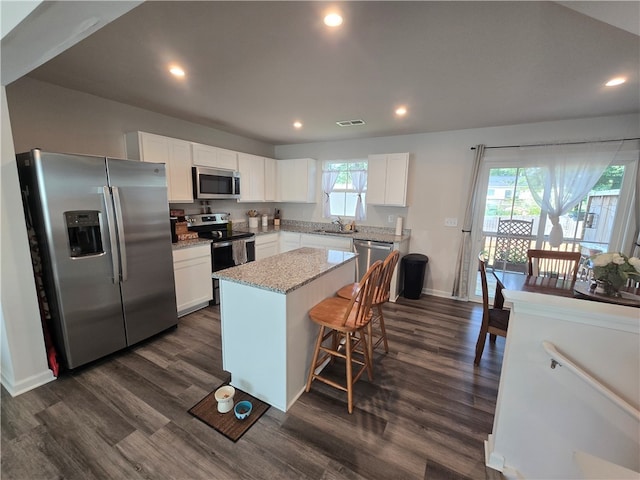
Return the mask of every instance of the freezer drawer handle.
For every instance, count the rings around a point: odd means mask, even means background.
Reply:
[[[112,267],[113,275],[113,284],[119,283],[120,279],[119,264],[118,252],[116,236],[116,227],[113,209],[112,199],[110,190],[108,186],[103,186],[103,194],[107,219],[107,223],[109,232],[109,237],[111,248]]]
[[[114,186],[113,185],[112,190],[114,201],[115,212],[118,229],[118,242],[120,255],[121,275],[121,281],[126,281],[128,277],[127,260],[127,255],[125,245],[125,239],[124,224],[122,212],[122,208],[119,191],[118,187]]]

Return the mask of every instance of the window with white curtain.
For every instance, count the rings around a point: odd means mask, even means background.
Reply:
[[[337,160],[335,161],[325,161],[323,165],[323,174],[322,183],[324,202],[323,217],[328,218],[339,216],[361,220],[365,220],[367,160]]]

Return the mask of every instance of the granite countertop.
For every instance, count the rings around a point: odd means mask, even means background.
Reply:
[[[268,257],[261,260],[214,272],[212,277],[279,293],[286,294],[310,282],[324,274],[348,262],[353,261],[357,257],[354,253],[343,251],[303,247],[298,249]]]
[[[275,226],[271,223],[266,227],[249,228],[247,222],[243,222],[233,223],[235,233],[242,232],[254,233],[257,236],[281,232],[288,232],[319,235],[344,237],[359,240],[392,243],[399,243],[410,238],[410,230],[403,230],[403,235],[395,235],[394,229],[379,227],[370,227],[368,226],[358,227],[355,233],[342,233],[331,231],[336,227],[326,223],[301,222],[295,221],[285,221],[279,226]],[[173,249],[180,249],[198,245],[204,242],[212,242],[208,239],[196,239],[183,241],[173,244]]]
[[[237,227],[236,231],[248,232],[256,234],[256,236],[280,232],[288,232],[319,235],[344,237],[358,240],[373,241],[391,243],[397,243],[410,239],[410,234],[405,230],[402,235],[396,235],[392,229],[388,229],[377,227],[358,227],[355,233],[342,233],[330,231],[335,227],[324,224],[315,224],[304,222],[297,222],[301,224],[282,224],[278,226],[270,224],[266,227],[248,228],[245,223]]]
[[[198,238],[196,239],[179,241],[176,243],[172,243],[172,250],[175,250],[187,248],[204,244],[210,244],[212,240],[203,238]]]

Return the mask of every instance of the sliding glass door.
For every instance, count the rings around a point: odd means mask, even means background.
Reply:
[[[516,165],[517,161],[509,156],[507,152],[497,152],[486,156],[480,175],[480,184],[474,229],[473,244],[477,252],[482,252],[488,260],[488,266],[496,269],[527,273],[527,253],[528,248],[551,249],[549,238],[552,227],[549,212],[535,201],[528,184],[525,169],[536,165]],[[560,216],[559,222],[563,231],[562,241],[557,249],[563,251],[579,251],[585,259],[596,253],[622,249],[629,232],[629,222],[633,223],[631,206],[635,189],[635,179],[638,160],[637,151],[628,155],[622,154],[607,168],[593,187],[571,210]],[[471,299],[481,299],[479,276],[472,266],[469,282]]]

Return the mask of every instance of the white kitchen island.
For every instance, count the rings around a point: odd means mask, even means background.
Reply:
[[[231,384],[282,411],[286,411],[304,391],[309,367],[319,327],[309,319],[308,312],[313,306],[325,298],[333,295],[341,286],[354,281],[356,255],[351,252],[313,248],[301,248],[257,261],[215,272],[212,277],[219,279],[223,368],[231,374]]]

